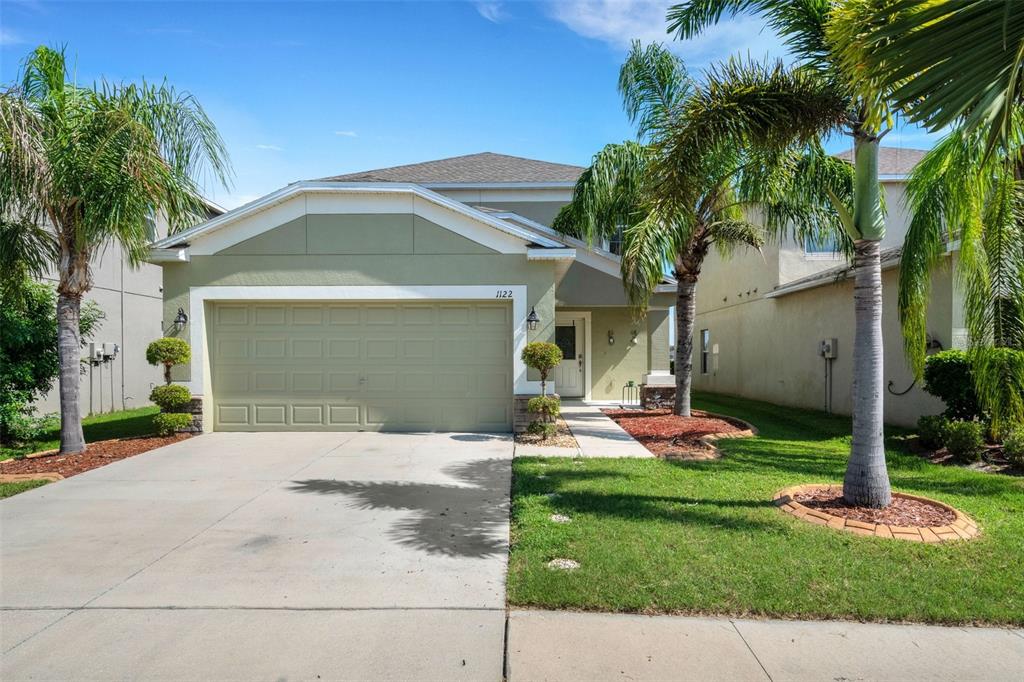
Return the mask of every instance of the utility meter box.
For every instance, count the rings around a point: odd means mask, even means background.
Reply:
[[[92,362],[102,362],[104,358],[103,351],[103,344],[99,344],[90,342],[88,346],[87,355],[87,359]]]
[[[112,358],[116,357],[119,351],[119,347],[117,343],[110,342],[106,342],[102,344],[102,353],[105,358]]]
[[[820,349],[819,354],[826,359],[835,359],[837,356],[838,348],[838,340],[835,338],[830,338],[828,339],[823,339],[820,343]]]

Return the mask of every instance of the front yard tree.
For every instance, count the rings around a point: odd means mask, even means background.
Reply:
[[[207,172],[224,184],[231,172],[224,143],[198,102],[189,94],[179,93],[165,84],[113,84],[103,81],[86,88],[70,81],[64,52],[40,46],[25,59],[20,80],[0,91],[0,220],[30,228],[44,224],[52,228],[56,243],[55,255],[49,255],[58,274],[57,303],[61,429],[61,454],[85,451],[79,402],[80,335],[79,324],[82,298],[92,287],[91,258],[109,244],[118,244],[132,267],[142,263],[152,237],[151,218],[156,215],[166,216],[172,232],[196,223],[205,217],[197,179]],[[27,243],[14,234],[4,238]]]
[[[730,142],[772,151],[820,140],[834,133],[845,133],[854,140],[854,182],[852,203],[836,197],[835,208],[842,216],[846,235],[853,243],[855,334],[853,348],[852,406],[853,423],[851,452],[844,481],[844,498],[851,504],[880,508],[891,503],[891,490],[886,465],[883,430],[882,290],[879,246],[886,230],[878,176],[879,144],[884,133],[879,126],[888,119],[887,92],[880,90],[866,95],[842,67],[842,59],[825,36],[830,20],[853,1],[813,0],[798,3],[778,0],[691,0],[668,9],[669,30],[681,38],[693,38],[723,17],[742,12],[759,12],[786,43],[795,59],[794,65],[752,63],[735,59],[710,73],[705,93],[693,100],[684,115],[685,124],[677,126],[668,139],[666,158],[668,167],[692,165],[693,149]]]
[[[546,381],[551,370],[555,368],[563,359],[562,351],[556,344],[547,342],[529,342],[522,351],[521,358],[525,365],[538,371],[541,383],[541,396],[546,395]]]
[[[638,127],[638,140],[606,145],[579,178],[572,201],[556,217],[554,229],[592,242],[622,234],[621,269],[626,296],[638,314],[644,312],[654,290],[670,267],[677,282],[676,301],[675,415],[691,415],[692,354],[696,287],[704,261],[713,246],[724,256],[740,246],[759,248],[767,235],[764,226],[747,220],[751,204],[768,204],[770,213],[806,217],[805,224],[817,230],[831,213],[820,210],[821,201],[805,201],[825,178],[834,180],[834,192],[844,194],[844,178],[838,164],[815,148],[785,171],[770,176],[763,172],[764,161],[748,154],[738,145],[726,143],[693,147],[687,164],[667,164],[665,140],[680,116],[701,93],[700,85],[690,77],[682,61],[658,43],[644,47],[635,42],[620,72],[619,89],[628,116]],[[782,185],[796,191],[796,183],[803,183],[802,191],[782,192]],[[831,168],[833,177],[821,171]]]

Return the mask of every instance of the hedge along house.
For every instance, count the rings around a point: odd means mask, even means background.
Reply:
[[[165,319],[175,319],[180,308],[188,320],[174,332],[191,342],[191,365],[177,368],[175,378],[202,398],[205,430],[410,430],[509,431],[512,427],[515,396],[539,394],[539,381],[524,366],[519,355],[528,340],[556,341],[566,355],[549,385],[566,399],[619,400],[626,382],[668,382],[668,310],[675,284],[666,278],[645,319],[635,320],[625,302],[616,254],[557,234],[546,225],[570,198],[579,167],[486,153],[294,184],[153,245],[151,260],[163,266]]]

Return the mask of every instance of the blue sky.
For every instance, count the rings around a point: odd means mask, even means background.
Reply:
[[[232,189],[206,188],[212,199],[232,208],[295,180],[482,151],[491,151],[584,165],[603,144],[632,136],[615,89],[617,72],[630,39],[664,40],[664,2],[625,0],[568,0],[557,2],[133,2],[59,2],[4,0],[0,5],[0,79],[7,84],[15,78],[20,60],[35,44],[65,45],[76,63],[78,81],[162,79],[197,96],[224,135],[236,171]],[[741,17],[714,28],[700,39],[671,45],[695,70],[740,51],[756,57],[785,55],[781,45],[757,17]],[[928,147],[935,137],[911,129],[892,132],[887,144]]]

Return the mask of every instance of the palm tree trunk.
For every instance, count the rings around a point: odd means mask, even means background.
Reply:
[[[695,312],[695,292],[696,280],[677,272],[676,335],[675,372],[676,386],[673,414],[687,417],[691,416],[692,355]]]
[[[891,501],[891,491],[886,464],[884,446],[882,299],[880,256],[880,241],[884,235],[884,219],[879,196],[877,166],[879,144],[877,137],[855,136],[856,184],[854,190],[854,224],[859,237],[854,243],[855,303],[855,334],[853,348],[852,405],[853,428],[851,452],[844,480],[844,499],[850,504],[879,508],[887,506]]]
[[[58,345],[60,372],[59,384],[61,424],[60,435],[60,454],[80,453],[86,449],[81,420],[79,398],[80,376],[80,314],[81,296],[58,292],[57,309]]]

